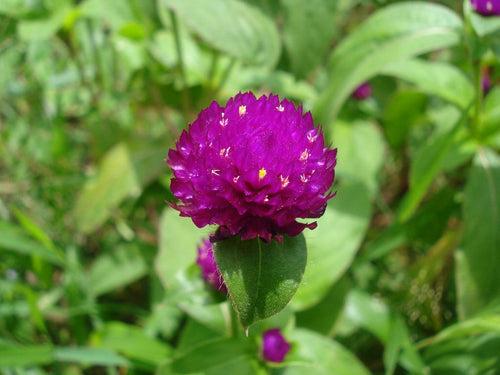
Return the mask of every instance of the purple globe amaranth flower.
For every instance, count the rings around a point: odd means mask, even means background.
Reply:
[[[265,331],[263,335],[262,350],[262,354],[263,358],[267,361],[281,363],[289,351],[291,347],[284,337],[279,329],[276,328]]]
[[[174,176],[171,181],[171,192],[181,202],[173,206],[184,216],[190,217],[198,227],[214,224],[220,225],[215,237],[220,239],[239,234],[243,240],[259,237],[267,241],[274,239],[280,240],[283,234],[296,236],[306,228],[315,229],[316,222],[306,224],[297,222],[296,218],[319,218],[324,213],[328,199],[333,197],[330,188],[334,180],[334,170],[336,163],[336,151],[327,147],[321,130],[315,127],[310,112],[303,113],[302,109],[286,99],[282,101],[275,95],[255,97],[253,93],[240,93],[228,101],[224,108],[213,101],[182,134],[174,149],[169,150],[168,163],[172,168]]]
[[[500,15],[500,0],[470,0],[471,5],[475,12],[476,12],[484,16],[496,16]]]
[[[205,239],[202,243],[198,248],[198,253],[197,257],[196,262],[200,268],[202,276],[206,282],[213,286],[215,289],[224,293],[227,293],[227,289],[222,276],[219,270],[214,256],[212,244],[209,239]]]
[[[356,88],[352,94],[353,98],[360,101],[369,98],[372,94],[372,88],[370,84],[366,82],[360,85]]]

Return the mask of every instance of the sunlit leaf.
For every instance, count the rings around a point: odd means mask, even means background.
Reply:
[[[357,85],[379,73],[387,64],[432,51],[454,45],[460,41],[462,23],[459,17],[449,9],[437,4],[422,2],[405,2],[390,5],[379,10],[359,26],[347,38],[343,40],[333,52],[329,68],[330,79],[326,88],[314,108],[314,112],[319,120],[323,123],[328,123],[335,118],[342,105]]]

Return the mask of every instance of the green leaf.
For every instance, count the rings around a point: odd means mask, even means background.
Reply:
[[[135,9],[128,1],[114,0],[108,0],[104,2],[97,0],[86,0],[79,6],[81,14],[84,17],[102,21],[108,26],[109,26],[116,31],[121,29],[128,24],[137,21],[135,15],[135,11],[137,11],[137,6]]]
[[[36,242],[26,235],[25,232],[18,227],[6,222],[0,220],[0,249],[3,249],[15,252],[20,254],[39,257],[47,262],[58,265],[64,264],[64,259],[59,254],[37,242]]]
[[[17,30],[20,39],[24,41],[37,41],[50,39],[63,25],[66,18],[71,11],[71,7],[60,7],[52,14],[49,17],[45,18],[30,20],[23,20],[19,22]]]
[[[90,293],[95,296],[99,296],[112,291],[123,287],[139,279],[148,273],[148,266],[140,250],[137,246],[124,246],[116,249],[110,253],[99,256],[92,265],[87,275],[88,281],[87,287]]]
[[[128,361],[123,357],[110,350],[98,348],[72,347],[62,347],[54,349],[54,356],[56,361],[63,362],[68,362],[80,364],[84,366],[128,366]]]
[[[225,338],[213,340],[176,355],[171,365],[175,373],[186,374],[196,373],[208,371],[218,367],[243,358],[248,357],[253,354],[250,346],[248,340],[239,340],[232,338]]]
[[[151,337],[148,337],[140,327],[129,325],[119,322],[112,322],[107,324],[98,332],[93,334],[92,339],[93,345],[99,347],[115,351],[133,360],[153,366],[156,366],[170,358],[171,354],[171,348],[164,343]]]
[[[306,1],[300,0],[282,0],[282,7],[284,8],[285,16],[283,36],[285,45],[289,56],[292,69],[297,76],[303,77],[312,70],[320,63],[324,61],[326,54],[330,48],[333,38],[338,30],[339,24],[346,11],[354,5],[354,1],[349,0],[345,1],[315,0]]]
[[[390,97],[384,108],[382,122],[387,140],[390,145],[395,148],[400,148],[405,142],[410,130],[424,118],[425,108],[427,102],[427,98],[423,93],[412,90],[398,90]]]
[[[290,375],[310,374],[327,375],[333,374],[340,375],[368,375],[370,373],[363,365],[355,355],[346,349],[340,344],[328,338],[307,330],[301,329],[297,329],[289,336],[294,346],[294,350],[286,357],[285,362],[288,366],[283,370],[283,374]]]
[[[344,181],[337,189],[337,195],[330,202],[325,214],[319,219],[317,228],[305,233],[308,246],[308,260],[303,281],[293,300],[293,306],[297,309],[305,309],[320,301],[330,288],[332,284],[340,278],[352,262],[356,253],[364,237],[369,224],[371,213],[370,195],[365,185],[359,182]]]
[[[482,130],[484,136],[488,141],[488,145],[492,145],[492,148],[500,148],[500,87],[494,89],[484,98],[483,107]]]
[[[54,256],[64,261],[64,252],[55,246],[53,242],[44,230],[39,226],[28,216],[18,209],[14,207],[13,212],[14,214],[21,225],[30,235],[40,243],[48,250],[54,254]]]
[[[217,262],[226,284],[234,307],[243,326],[248,327],[253,323],[271,316],[282,310],[289,302],[295,293],[302,279],[306,264],[307,254],[304,236],[302,234],[295,237],[284,237],[283,243],[272,242],[266,243],[259,239],[243,241],[239,238],[235,237],[216,243],[214,249]]]
[[[314,111],[317,120],[323,123],[330,123],[336,116],[342,105],[357,85],[379,73],[387,64],[432,51],[454,45],[460,41],[462,24],[460,18],[452,11],[438,4],[419,2],[405,2],[387,6],[379,10],[360,25],[334,50],[329,67],[330,80],[324,92],[315,105]]]
[[[206,305],[202,305],[198,303],[180,302],[178,307],[193,319],[214,331],[224,336],[229,335],[231,329],[230,324],[230,313],[229,309],[232,308],[226,303]]]
[[[87,366],[93,365],[106,366],[128,366],[128,361],[111,350],[83,347],[52,347],[51,345],[13,346],[0,346],[0,367],[28,367],[49,364],[53,362],[68,362],[81,364]]]
[[[123,144],[118,144],[109,151],[104,157],[100,165],[96,176],[87,182],[80,193],[75,206],[74,215],[79,230],[85,233],[89,233],[95,230],[109,218],[113,209],[116,208],[123,199],[128,196],[137,196],[140,192],[140,188],[137,176],[127,147]]]
[[[342,311],[347,294],[351,286],[346,277],[344,277],[333,285],[321,301],[315,305],[308,309],[301,311],[297,314],[297,325],[317,332],[330,337],[334,331],[335,325]]]
[[[456,279],[458,295],[458,304],[457,309],[461,319],[468,318],[479,312],[487,305],[500,296],[500,272],[498,272],[498,264],[500,264],[500,198],[500,157],[493,151],[486,149],[481,149],[476,156],[468,177],[463,207],[464,223],[463,245],[456,254]]]
[[[498,354],[500,351],[500,334],[490,333],[480,335],[461,338],[443,342],[432,346],[426,349],[424,353],[425,361],[429,368],[430,374],[473,374],[477,375],[490,374],[496,374],[500,372],[500,363]]]
[[[486,314],[454,324],[444,329],[434,336],[424,340],[420,344],[420,346],[435,345],[439,344],[445,341],[452,340],[459,338],[478,335],[488,333],[493,333],[495,332],[500,334],[500,314]]]
[[[384,162],[385,144],[380,130],[373,124],[369,122],[358,121],[350,123],[339,121],[334,124],[331,140],[333,144],[337,147],[341,156],[338,160],[335,172],[341,179],[346,178],[364,183],[368,189],[372,198],[378,190],[378,174]]]
[[[243,2],[235,0],[165,0],[161,3],[173,10],[188,28],[199,36],[203,40],[211,46],[247,63],[271,66],[275,66],[280,54],[280,44],[279,35],[273,22],[258,9]]]
[[[466,76],[457,68],[446,63],[437,62],[433,62],[417,59],[411,59],[413,60],[399,61],[388,65],[381,70],[381,73],[402,79],[414,84],[425,93],[438,96],[454,104],[463,109],[467,108],[474,98],[474,89],[472,84]]]
[[[11,367],[26,367],[36,365],[42,365],[51,363],[54,359],[54,350],[52,346],[48,345],[41,345],[37,346],[0,346],[0,368]]]
[[[160,220],[159,229],[160,233],[159,246],[159,252],[155,261],[155,268],[158,275],[164,286],[168,288],[176,284],[180,275],[195,261],[197,248],[205,236],[206,238],[212,230],[209,226],[202,229],[197,228],[189,218],[180,217],[178,212],[167,207],[163,212]]]

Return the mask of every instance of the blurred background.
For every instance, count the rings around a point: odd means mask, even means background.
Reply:
[[[500,374],[500,197],[500,88],[500,16],[482,17],[465,1],[402,2],[378,0],[0,0],[0,372],[7,374],[151,374],[219,373],[243,374]],[[328,140],[339,151],[335,195],[317,229],[306,234],[309,259],[303,283],[289,306],[279,315],[252,326],[247,339],[232,319],[225,296],[204,283],[195,262],[197,247],[213,228],[200,229],[168,207],[170,171],[163,160],[181,132],[212,99],[222,104],[231,96],[247,89],[257,94],[274,92],[310,109]],[[260,354],[262,331],[278,326],[293,347],[283,363],[269,365]]]

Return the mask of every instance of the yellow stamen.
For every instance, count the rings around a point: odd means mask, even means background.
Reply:
[[[259,171],[258,177],[259,175],[259,180],[263,179],[266,176],[267,172],[265,168],[261,168]]]
[[[239,105],[239,115],[242,116],[246,113],[246,107],[245,105],[241,105],[240,107]]]

